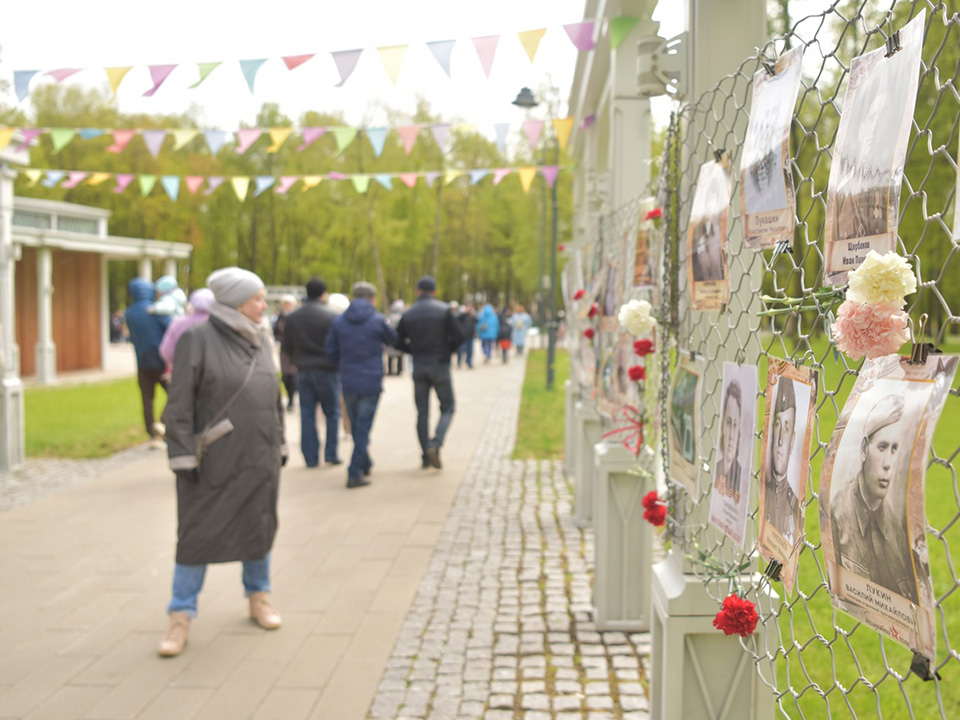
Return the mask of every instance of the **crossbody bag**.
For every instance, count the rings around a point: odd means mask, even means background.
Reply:
[[[234,427],[229,418],[222,417],[247,386],[252,378],[256,366],[258,350],[254,354],[245,378],[242,383],[221,409],[201,431],[194,435],[197,461],[201,461],[208,447],[221,438],[233,431]]]

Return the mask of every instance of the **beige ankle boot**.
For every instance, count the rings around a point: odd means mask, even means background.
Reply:
[[[266,592],[257,592],[249,595],[250,611],[250,615],[253,620],[264,629],[270,630],[279,628],[282,623],[281,617],[276,610],[270,603]]]
[[[169,614],[169,625],[166,633],[160,643],[159,648],[159,654],[164,657],[171,657],[179,655],[182,652],[187,641],[189,628],[191,620],[190,616],[186,613],[178,612],[174,612]]]

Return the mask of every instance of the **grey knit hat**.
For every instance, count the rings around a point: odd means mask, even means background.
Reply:
[[[237,267],[226,267],[214,271],[207,279],[207,285],[213,293],[218,303],[237,309],[265,287],[263,281],[253,272]]]

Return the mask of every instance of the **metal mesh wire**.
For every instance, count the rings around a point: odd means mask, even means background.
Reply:
[[[719,427],[723,361],[734,361],[759,365],[756,442],[759,447],[767,357],[781,357],[820,371],[820,382],[812,440],[803,545],[794,591],[760,604],[762,628],[742,642],[785,717],[892,718],[960,717],[960,609],[960,583],[951,550],[960,543],[960,490],[956,470],[960,441],[950,418],[960,419],[960,398],[953,388],[934,438],[926,482],[927,537],[937,604],[937,654],[935,668],[944,679],[924,682],[910,672],[912,652],[831,607],[820,541],[818,495],[820,466],[842,408],[862,365],[834,352],[825,332],[830,320],[826,310],[762,317],[761,294],[802,297],[821,286],[828,177],[850,60],[882,45],[888,35],[926,8],[919,94],[908,146],[901,196],[897,251],[915,266],[920,290],[908,298],[908,310],[915,328],[922,313],[929,314],[928,336],[943,352],[957,352],[960,299],[958,241],[952,233],[960,100],[957,85],[960,70],[960,3],[891,0],[883,10],[868,2],[837,2],[826,12],[799,20],[785,37],[778,37],[670,120],[656,189],[663,214],[662,272],[651,295],[659,310],[659,378],[648,384],[665,423],[670,382],[682,354],[695,353],[702,361],[698,492],[694,497],[676,483],[668,483],[668,534],[675,551],[694,557],[699,551],[731,567],[745,561],[757,568],[756,542],[759,457],[755,459],[744,552],[706,522]],[[793,120],[790,156],[797,197],[797,218],[791,250],[778,255],[744,248],[740,214],[739,162],[750,110],[750,86],[762,59],[805,45],[802,81]],[[731,152],[731,196],[727,249],[730,296],[725,310],[700,312],[690,309],[686,254],[687,227],[699,168],[720,149]],[[632,241],[640,212],[640,199],[594,219],[584,248],[600,257],[625,257],[624,240]],[[689,569],[704,576],[718,606],[731,588],[693,561]],[[663,474],[671,476],[666,444],[661,442]],[[617,342],[613,333],[603,333],[599,343]]]

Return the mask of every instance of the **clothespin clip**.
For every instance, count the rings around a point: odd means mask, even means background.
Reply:
[[[772,59],[770,57],[765,51],[761,51],[760,49],[755,47],[755,50],[760,63],[769,76],[774,76],[776,73],[776,58]]]
[[[793,254],[793,249],[789,240],[784,239],[778,241],[774,247],[774,251],[771,257],[771,264],[782,254],[787,253]]]
[[[720,305],[719,310],[719,314],[721,315],[726,312],[727,308],[727,303],[725,302]]]
[[[696,361],[697,356],[695,351],[691,349],[689,352],[689,360],[692,362]]]
[[[914,652],[913,658],[911,663],[910,670],[924,681],[941,680],[939,673],[932,669],[930,660],[918,652]]]
[[[935,350],[935,346],[930,343],[926,343],[918,341],[922,337],[928,317],[927,313],[923,313],[920,318],[919,325],[912,347],[909,363],[913,365],[922,365],[926,363],[927,357],[931,350]]]
[[[734,358],[734,362],[738,365],[742,365],[746,359],[746,354],[744,349],[742,346],[738,348]]]
[[[728,168],[730,161],[730,157],[726,149],[715,149],[714,152],[714,157],[717,163],[721,164],[723,166]]]
[[[885,48],[886,49],[884,57],[887,59],[902,49],[900,42],[900,32],[898,30],[886,39]]]
[[[781,575],[783,564],[771,557],[764,571],[763,576],[771,581],[780,582],[781,580]]]

